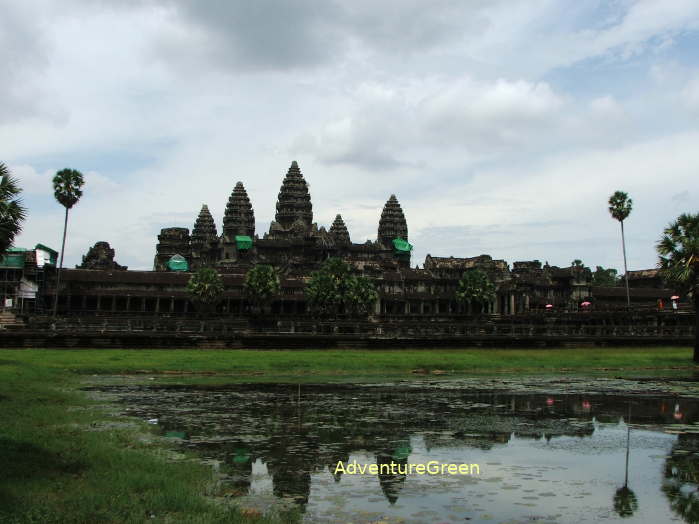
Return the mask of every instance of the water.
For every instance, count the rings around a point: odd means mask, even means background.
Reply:
[[[654,391],[652,385],[640,391],[589,393],[585,388],[551,382],[533,390],[505,383],[499,391],[474,391],[474,385],[455,381],[346,385],[117,386],[104,388],[125,404],[125,413],[145,419],[158,418],[157,431],[182,447],[193,450],[215,466],[221,495],[245,507],[294,506],[308,522],[403,523],[474,522],[636,522],[640,523],[699,522],[699,400]],[[409,466],[430,463],[432,469],[443,464],[467,464],[471,474],[429,474],[407,473]],[[367,468],[366,474],[351,474],[346,468],[353,463]],[[369,473],[369,466],[385,464],[383,472]],[[627,444],[628,448],[628,479],[625,486]]]

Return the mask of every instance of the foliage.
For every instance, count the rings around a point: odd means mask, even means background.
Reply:
[[[479,269],[466,270],[459,282],[456,294],[456,299],[464,303],[477,304],[485,305],[496,297],[495,286],[490,280],[487,274],[483,271]]]
[[[627,193],[621,191],[617,191],[611,195],[608,202],[609,204],[609,211],[613,218],[622,223],[629,215],[632,209],[633,200],[629,198]]]
[[[688,214],[682,214],[664,230],[664,234],[656,246],[660,259],[659,263],[662,277],[679,291],[692,294],[696,293],[699,280],[699,213],[694,215]]]
[[[257,264],[245,274],[244,289],[246,297],[256,306],[261,307],[271,302],[272,299],[280,293],[281,289],[280,279],[278,274],[274,267],[269,265]]]
[[[82,187],[84,183],[83,175],[77,170],[66,168],[56,173],[53,179],[54,195],[57,201],[67,209],[70,209],[78,202],[82,195]]]
[[[696,320],[695,331],[694,362],[699,362],[699,213],[693,215],[685,213],[681,215],[664,230],[664,234],[658,242],[656,248],[659,254],[659,265],[661,269],[661,276],[677,290],[692,296],[694,300]]]
[[[613,500],[614,511],[623,518],[630,517],[638,508],[638,502],[635,494],[632,490],[625,486],[616,490]]]
[[[22,224],[26,217],[26,209],[23,207],[21,199],[17,198],[22,190],[19,186],[16,178],[12,177],[7,167],[2,163],[0,163],[0,255],[2,255],[13,243],[15,237],[21,232]]]
[[[571,267],[578,268],[583,268],[585,267],[583,262],[579,259],[576,259],[571,262]]]
[[[191,296],[194,302],[206,307],[210,307],[214,306],[221,300],[224,290],[224,286],[222,278],[214,269],[208,268],[200,268],[196,273],[192,274],[187,284],[187,289]]]
[[[377,299],[378,295],[371,281],[364,277],[352,275],[350,265],[338,258],[330,258],[324,262],[320,270],[313,272],[305,291],[311,310],[321,314],[336,314],[343,311],[350,314],[368,314]]]
[[[596,266],[596,270],[592,274],[592,286],[612,287],[617,285],[618,281],[618,273],[616,269],[610,268],[605,269],[601,266]]]

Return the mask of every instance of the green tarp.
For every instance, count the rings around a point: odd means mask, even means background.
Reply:
[[[409,253],[414,247],[405,240],[401,238],[397,238],[392,240],[396,252],[403,253]]]
[[[189,270],[188,264],[185,258],[180,255],[176,254],[169,259],[167,263],[167,268],[171,271],[178,271],[185,272]]]
[[[19,269],[24,268],[25,264],[25,258],[24,253],[7,253],[0,258],[0,267],[5,268],[15,268]]]
[[[248,236],[235,236],[236,246],[238,250],[246,250],[252,248],[253,242],[252,238]]]
[[[22,248],[10,247],[2,257],[0,257],[0,267],[5,268],[15,268],[20,269],[24,268],[25,264],[25,253],[28,249]]]

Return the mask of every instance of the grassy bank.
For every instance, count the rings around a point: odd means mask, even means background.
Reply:
[[[443,370],[457,373],[528,372],[586,371],[598,369],[631,369],[689,367],[693,366],[691,348],[661,347],[657,348],[598,348],[523,350],[506,349],[444,350],[294,350],[287,351],[169,350],[7,350],[0,352],[0,357],[49,370],[81,374],[92,374],[186,372],[235,374],[292,375],[316,374],[323,375],[405,374],[415,370]]]
[[[216,494],[211,469],[186,457],[172,460],[172,452],[164,448],[144,424],[113,416],[89,400],[78,390],[80,377],[62,371],[60,366],[43,364],[37,353],[1,351],[0,356],[0,488],[0,522],[6,523],[185,522],[199,523],[272,522],[276,520],[241,515],[238,510],[215,503],[207,496]],[[73,362],[79,355],[63,354],[67,362]]]
[[[79,390],[87,374],[158,373],[183,381],[191,379],[178,373],[205,372],[219,375],[221,380],[271,380],[287,377],[298,380],[320,380],[324,377],[384,376],[393,375],[408,378],[414,370],[464,373],[589,371],[607,369],[626,371],[693,367],[690,348],[535,350],[271,351],[37,350],[0,350],[0,522],[224,522],[273,521],[273,516],[263,520],[212,502],[210,495],[216,495],[210,468],[188,459],[171,460],[172,455],[144,424],[110,415],[109,410],[92,402]]]

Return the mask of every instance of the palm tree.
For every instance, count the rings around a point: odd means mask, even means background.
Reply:
[[[665,229],[662,238],[658,241],[656,248],[659,254],[659,265],[663,278],[676,288],[676,290],[693,297],[695,308],[696,321],[695,332],[695,342],[693,360],[699,363],[699,213],[693,215],[685,213],[681,215]]]
[[[271,303],[274,298],[280,293],[281,289],[280,278],[278,273],[272,265],[257,264],[246,273],[244,281],[244,289],[245,295],[260,312],[264,312],[265,306]]]
[[[197,272],[193,274],[187,284],[187,288],[192,300],[199,308],[202,315],[210,313],[215,310],[216,305],[220,302],[224,291],[224,285],[222,277],[213,268],[200,268]]]
[[[56,316],[57,310],[61,272],[63,264],[69,210],[78,202],[82,195],[81,189],[84,184],[83,176],[79,171],[71,169],[64,169],[56,173],[53,179],[54,195],[57,201],[65,207],[65,214],[63,235],[59,268],[57,276],[56,287],[54,302],[53,315]]]
[[[624,267],[625,281],[627,300],[627,307],[630,307],[630,297],[628,279],[627,259],[626,255],[624,231],[624,221],[629,215],[632,209],[632,199],[629,198],[627,193],[620,191],[616,191],[609,199],[609,211],[612,217],[620,222],[622,239],[622,246],[624,262]]]
[[[17,198],[22,189],[19,187],[17,179],[13,178],[5,164],[0,163],[0,255],[4,254],[7,249],[13,244],[14,239],[21,231],[22,227],[22,223],[26,217],[26,210],[22,205],[21,199]]]

